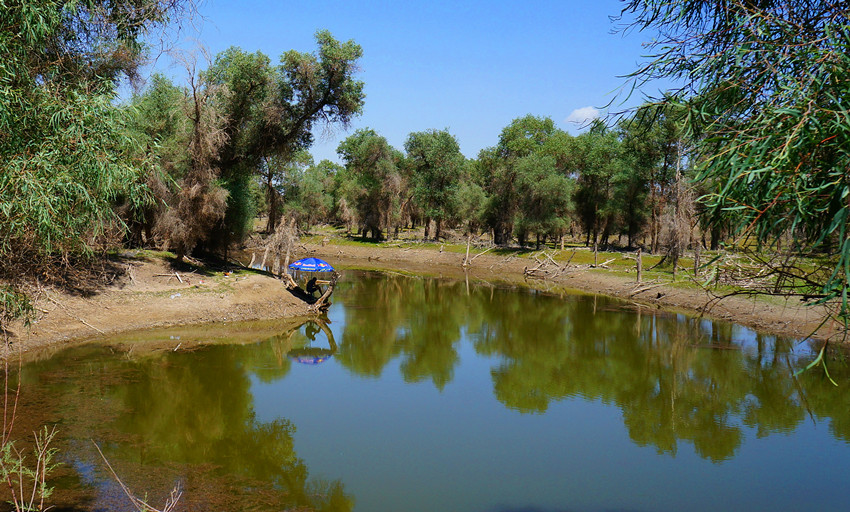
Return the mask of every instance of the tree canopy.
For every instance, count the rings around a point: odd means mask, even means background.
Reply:
[[[160,216],[157,231],[179,255],[188,253],[199,243],[209,250],[224,249],[246,237],[258,208],[258,197],[264,195],[269,211],[267,230],[274,231],[282,211],[280,193],[285,187],[286,169],[313,143],[313,129],[323,123],[345,125],[363,109],[363,83],[354,77],[362,50],[354,41],[338,42],[327,30],[316,33],[318,49],[315,54],[292,50],[283,53],[277,66],[262,52],[250,53],[234,46],[218,54],[208,69],[192,74],[181,99],[184,122],[192,127],[182,132],[183,140],[176,140],[178,146],[190,148],[183,163],[174,161],[170,144],[158,144],[157,157],[178,186],[170,198],[164,198],[169,207]],[[142,120],[152,138],[160,142],[171,140],[174,125],[156,121],[168,110],[156,99],[171,87],[160,78],[136,103],[141,107],[152,104],[160,108],[140,110],[151,119]]]
[[[348,202],[356,208],[358,223],[365,237],[368,232],[374,240],[383,238],[382,231],[391,232],[400,223],[402,179],[399,169],[403,155],[389,144],[385,138],[369,128],[359,130],[341,142],[337,150],[344,162],[354,186],[347,187],[349,193]]]

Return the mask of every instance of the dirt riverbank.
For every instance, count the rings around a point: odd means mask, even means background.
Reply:
[[[143,329],[202,323],[242,321],[264,319],[305,317],[310,315],[305,303],[291,295],[277,278],[255,272],[212,272],[200,267],[184,266],[178,269],[168,260],[149,256],[123,258],[119,264],[125,272],[110,284],[90,294],[74,294],[48,289],[36,294],[36,317],[30,326],[14,325],[10,333],[13,350],[25,352],[52,350],[104,336]]]
[[[77,295],[48,290],[39,294],[36,301],[37,317],[30,327],[15,325],[10,333],[13,347],[24,352],[50,350],[112,334],[150,328],[213,322],[230,322],[263,319],[305,317],[310,315],[305,304],[288,293],[278,279],[257,272],[211,273],[201,268],[178,271],[166,260],[156,257],[130,257],[120,262],[127,271],[111,284],[88,296]],[[800,338],[807,336],[823,321],[823,310],[805,306],[796,301],[735,296],[717,302],[711,294],[694,287],[681,287],[660,283],[647,283],[637,286],[632,278],[600,269],[572,268],[553,279],[525,279],[523,272],[532,262],[526,258],[485,254],[477,256],[465,273],[462,264],[465,255],[433,249],[368,247],[343,245],[308,245],[294,257],[319,256],[342,268],[386,269],[453,278],[479,280],[527,286],[556,293],[571,290],[608,295],[631,301],[684,311],[730,321],[766,332]]]

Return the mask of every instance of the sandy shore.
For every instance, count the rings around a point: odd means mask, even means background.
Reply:
[[[284,318],[294,319],[311,316],[306,305],[286,291],[279,280],[264,274],[248,272],[230,274],[176,271],[164,260],[149,257],[129,259],[121,264],[127,267],[126,274],[99,292],[87,297],[52,291],[41,293],[36,301],[37,317],[30,327],[14,325],[10,333],[13,347],[25,352],[57,348],[123,332],[179,325]],[[771,298],[756,299],[736,296],[718,302],[708,293],[698,289],[646,283],[638,287],[633,279],[598,269],[574,268],[553,279],[524,279],[523,271],[529,264],[529,259],[481,254],[465,272],[462,266],[464,254],[412,248],[374,248],[357,246],[307,245],[298,257],[313,255],[322,257],[342,268],[380,269],[399,270],[437,276],[517,284],[557,292],[568,289],[617,297],[627,300],[735,322],[764,332],[800,338],[810,335],[823,319],[823,310],[805,306],[796,301]]]

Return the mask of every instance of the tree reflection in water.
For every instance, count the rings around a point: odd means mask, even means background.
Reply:
[[[53,367],[50,362],[29,367],[27,371],[37,371],[41,378],[55,381],[46,391],[63,405],[57,408],[59,416],[79,416],[79,411],[86,411],[81,420],[60,428],[68,441],[62,453],[94,488],[95,495],[85,497],[86,509],[122,510],[128,505],[112,483],[89,439],[96,440],[124,483],[141,494],[146,491],[166,493],[178,481],[185,491],[178,510],[279,510],[352,511],[354,498],[345,494],[342,482],[309,479],[307,466],[296,454],[293,443],[294,425],[285,418],[263,423],[256,420],[250,391],[251,373],[266,381],[283,378],[292,366],[285,353],[302,344],[288,332],[259,344],[244,346],[217,346],[190,352],[160,352],[121,361],[87,362],[74,369]],[[61,482],[56,501],[60,506],[80,506],[79,492],[64,497]],[[80,382],[102,383],[106,385],[84,385]],[[64,376],[58,379],[50,379],[52,373]],[[77,375],[67,379],[68,370]]]
[[[478,354],[498,358],[501,362],[491,369],[494,394],[501,403],[523,413],[544,413],[552,401],[576,397],[612,404],[620,409],[630,436],[636,444],[654,446],[659,452],[675,454],[680,441],[692,442],[698,455],[716,462],[731,458],[742,443],[744,425],[755,429],[758,436],[791,431],[810,414],[812,418],[828,418],[834,435],[850,441],[850,409],[846,395],[829,388],[819,371],[810,371],[795,379],[792,373],[813,357],[792,355],[792,342],[758,334],[751,345],[733,341],[741,330],[728,323],[717,323],[636,305],[629,314],[621,303],[600,297],[548,296],[534,292],[523,293],[444,280],[375,275],[358,281],[342,297],[348,309],[339,359],[346,367],[362,375],[377,376],[392,359],[402,357],[401,370],[406,382],[430,379],[439,390],[451,381],[458,359],[458,344],[467,337]],[[837,364],[832,372],[846,374],[846,366]]]

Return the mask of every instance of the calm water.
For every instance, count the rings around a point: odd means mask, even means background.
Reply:
[[[176,481],[183,486],[182,510],[464,511],[475,512],[798,510],[847,510],[846,489],[850,479],[850,381],[845,362],[831,361],[829,368],[837,389],[817,369],[794,378],[792,372],[813,359],[806,345],[756,334],[746,329],[587,296],[555,296],[460,282],[349,272],[339,286],[325,326],[309,322],[294,331],[275,330],[274,322],[136,333],[102,345],[81,347],[23,368],[22,424],[58,423],[63,466],[56,474],[56,504],[67,509],[130,510],[91,442],[97,442],[126,484],[159,506]],[[179,337],[186,348],[127,351],[121,341],[147,339],[146,346]],[[213,346],[193,347],[196,340],[217,340]]]

